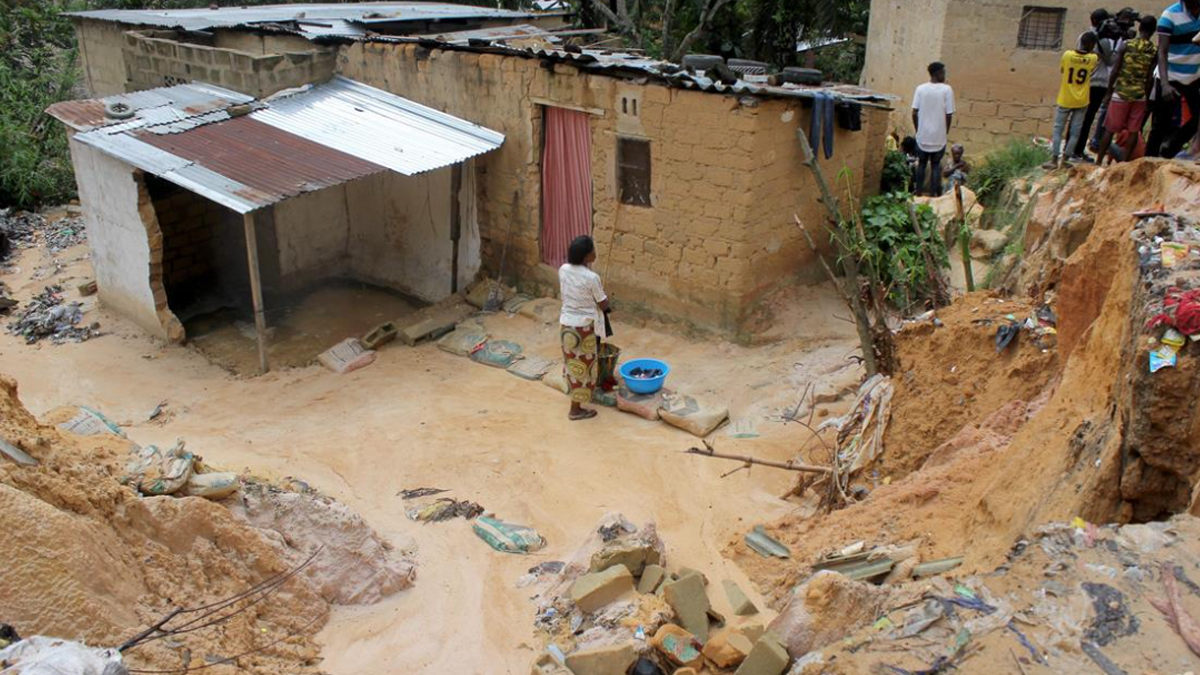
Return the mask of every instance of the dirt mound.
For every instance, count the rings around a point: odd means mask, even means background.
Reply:
[[[75,436],[38,423],[18,401],[15,383],[0,377],[0,436],[38,460],[37,466],[25,466],[0,458],[0,510],[6,515],[5,572],[0,578],[0,620],[11,624],[23,635],[43,634],[107,646],[118,645],[175,608],[200,606],[232,596],[293,567],[296,551],[264,534],[222,505],[197,497],[141,497],[118,481],[133,443],[113,435]],[[237,659],[238,667],[252,673],[315,673],[318,659],[312,636],[324,624],[328,606],[319,577],[300,577],[285,582],[274,594],[222,624],[130,650],[124,655],[132,668],[171,669],[210,663],[280,641],[259,652]],[[384,583],[349,600],[368,600],[406,585],[411,569],[397,563],[379,567]],[[334,566],[348,559],[342,552],[330,550],[327,558]]]
[[[1012,402],[1029,402],[1038,396],[1058,371],[1057,351],[1048,343],[1039,346],[1025,331],[1002,354],[996,354],[993,338],[998,327],[1013,317],[1021,322],[1035,313],[1036,307],[1028,302],[998,298],[984,291],[968,295],[937,314],[941,327],[929,320],[907,326],[898,334],[896,342],[900,365],[892,407],[891,421],[884,438],[885,454],[879,459],[878,472],[895,480],[921,467],[930,454],[969,423],[982,420]]]
[[[779,601],[810,575],[810,566],[820,554],[863,540],[880,545],[916,540],[921,560],[963,555],[966,571],[990,569],[999,563],[1014,541],[1041,523],[1081,517],[1094,522],[1144,520],[1187,509],[1200,462],[1200,432],[1195,405],[1197,347],[1184,346],[1178,367],[1151,376],[1147,371],[1145,316],[1154,286],[1141,276],[1136,242],[1130,236],[1138,222],[1130,213],[1160,203],[1169,211],[1195,219],[1200,201],[1200,169],[1176,163],[1145,161],[1103,170],[1077,169],[1066,185],[1040,203],[1028,232],[1042,231],[1041,244],[1026,250],[1047,269],[1021,268],[1020,279],[1035,279],[1036,302],[1057,295],[1060,375],[1038,390],[1056,368],[1040,350],[1023,363],[1021,341],[1016,355],[995,355],[991,330],[973,334],[955,317],[970,312],[977,295],[962,300],[942,318],[950,329],[931,329],[914,363],[923,365],[893,400],[892,425],[883,455],[898,464],[911,455],[911,467],[936,454],[925,468],[877,489],[865,501],[819,519],[786,518],[767,529],[792,549],[791,560],[763,560],[738,540],[727,551]],[[971,415],[957,413],[955,401],[976,378],[946,388],[949,366],[971,358],[994,362],[970,366],[979,377],[992,377]],[[1051,255],[1043,247],[1066,236],[1083,219],[1087,235]]]

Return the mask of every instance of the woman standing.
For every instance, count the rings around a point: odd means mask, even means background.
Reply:
[[[596,258],[594,243],[590,236],[582,235],[573,240],[568,249],[568,262],[559,268],[560,296],[562,301],[561,324],[561,341],[564,359],[564,375],[571,401],[569,420],[581,420],[597,416],[595,410],[582,408],[583,404],[591,402],[599,370],[600,339],[607,337],[604,316],[609,306],[599,275],[589,268]]]

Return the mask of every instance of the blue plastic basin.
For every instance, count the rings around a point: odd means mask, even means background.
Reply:
[[[663,386],[670,369],[667,363],[658,359],[646,358],[629,360],[620,366],[619,372],[629,391],[638,394],[653,394],[659,391]],[[659,377],[647,379],[632,378],[629,373],[633,370],[639,368],[645,370],[660,369],[663,373]]]

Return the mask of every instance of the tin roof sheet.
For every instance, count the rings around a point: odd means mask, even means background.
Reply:
[[[267,100],[269,105],[251,114],[254,119],[319,144],[325,145],[373,162],[405,175],[411,175],[451,165],[500,147],[504,140],[503,134],[346,78],[337,76],[328,82],[315,86],[304,93]]]
[[[365,3],[325,3],[291,4],[239,7],[147,10],[95,10],[68,13],[69,16],[134,25],[202,31],[215,28],[266,23],[283,23],[301,20],[312,23],[305,30],[315,35],[322,35],[318,22],[331,21],[372,23],[395,23],[417,21],[489,19],[521,19],[537,17],[540,13],[432,2],[369,2]]]
[[[339,76],[329,82],[262,101],[197,83],[52,106],[48,112],[79,131],[75,139],[244,214],[296,195],[328,187],[390,169],[408,176],[447,166],[498,148],[505,140],[502,134]],[[104,117],[105,106],[117,101],[129,103],[133,116],[119,121]]]

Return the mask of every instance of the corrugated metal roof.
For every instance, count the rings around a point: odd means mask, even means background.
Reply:
[[[321,189],[383,171],[385,167],[349,154],[286,132],[248,117],[240,117],[222,123],[199,126],[186,133],[157,135],[143,130],[133,134],[141,141],[182,159],[196,164],[265,195],[271,195],[274,201]]]
[[[46,112],[80,132],[104,126],[123,125],[143,126],[183,120],[214,111],[224,110],[234,105],[246,104],[254,101],[252,97],[213,85],[198,83],[191,83],[156,89],[120,94],[101,99],[92,99],[60,102],[49,107]],[[105,116],[105,105],[122,105],[134,116],[127,119],[116,119]]]
[[[264,6],[157,10],[97,10],[67,13],[70,16],[135,25],[168,28],[178,27],[187,30],[200,31],[214,28],[266,23],[281,23],[303,20],[314,22],[310,27],[313,34],[323,35],[315,22],[332,21],[371,23],[393,23],[417,21],[490,19],[525,19],[546,15],[542,13],[515,11],[484,7],[428,2],[380,2],[376,3],[324,3],[269,5]]]
[[[236,211],[246,213],[281,200],[390,169],[407,176],[447,166],[498,148],[505,140],[502,134],[339,76],[330,82],[262,101],[202,84],[184,85],[105,98],[57,104],[47,111],[79,131],[74,138],[138,168],[173,182]],[[119,100],[133,108],[133,117],[120,121],[103,117],[104,106]]]
[[[503,134],[346,78],[337,76],[330,81],[314,87],[305,93],[268,100],[268,106],[251,114],[254,119],[307,139],[376,163],[405,175],[411,175],[451,165],[500,147],[504,140]]]

